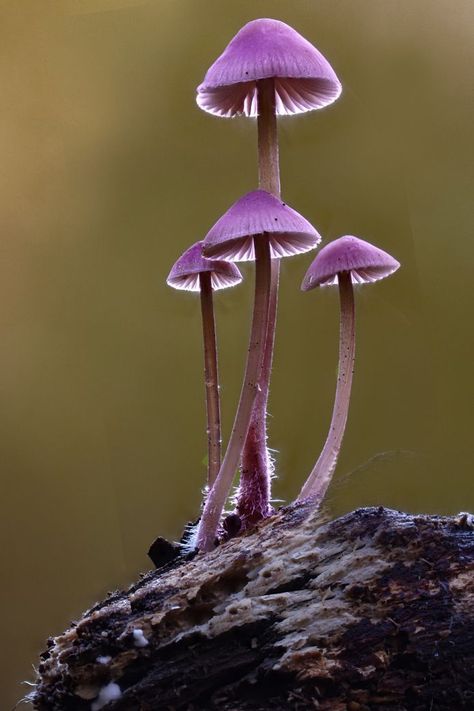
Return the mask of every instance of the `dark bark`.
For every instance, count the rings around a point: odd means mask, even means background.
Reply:
[[[78,624],[50,642],[41,662],[34,698],[35,708],[41,711],[75,711],[98,708],[97,695],[110,681],[120,686],[120,698],[102,707],[110,711],[185,709],[255,710],[318,709],[325,711],[402,710],[450,711],[474,708],[474,521],[468,514],[455,517],[413,516],[381,508],[360,509],[332,522],[324,522],[302,505],[286,508],[245,536],[229,541],[212,553],[186,560],[179,558],[146,576],[126,592],[115,593],[86,613]]]

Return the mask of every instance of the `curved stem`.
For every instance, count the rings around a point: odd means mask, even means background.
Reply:
[[[269,387],[272,367],[277,311],[280,264],[280,259],[272,259],[268,322],[261,382],[261,389],[257,396],[252,414],[252,419],[242,455],[240,484],[237,497],[236,510],[240,517],[243,529],[255,524],[258,520],[271,514],[270,497],[271,493],[272,460],[267,447],[267,428],[266,424]],[[279,158],[274,78],[257,81],[258,125],[258,151],[259,187],[279,197],[280,189]]]
[[[255,271],[255,302],[246,368],[239,402],[232,430],[225,455],[218,475],[205,503],[197,534],[197,546],[200,550],[208,551],[213,549],[221,515],[234,478],[244,443],[247,436],[254,404],[260,385],[268,318],[268,299],[271,269],[269,241],[262,236],[255,239],[256,266]]]
[[[333,413],[329,432],[321,454],[303,487],[299,495],[298,500],[313,498],[317,506],[321,502],[330,483],[337,461],[342,442],[348,415],[355,355],[355,318],[353,288],[350,272],[340,272],[338,276],[340,299],[340,332],[339,363],[337,385]]]
[[[212,276],[210,272],[204,272],[199,274],[203,336],[204,350],[204,365],[206,400],[208,451],[207,486],[211,487],[216,478],[220,468],[221,458],[221,426],[217,350],[214,313],[213,305]]]

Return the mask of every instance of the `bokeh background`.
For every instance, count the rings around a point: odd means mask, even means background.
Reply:
[[[232,201],[256,185],[256,125],[251,119],[217,119],[197,109],[194,91],[208,67],[241,25],[259,16],[276,17],[294,26],[328,57],[343,82],[343,98],[325,110],[280,121],[282,186],[285,199],[311,221],[327,241],[349,232],[374,242],[397,257],[404,266],[394,277],[359,291],[356,375],[348,429],[328,507],[332,514],[371,504],[447,514],[474,508],[473,455],[473,300],[474,242],[472,236],[472,86],[474,6],[470,0],[238,0],[14,0],[0,4],[0,392],[2,657],[0,667],[0,707],[7,710],[23,695],[47,635],[58,633],[108,589],[126,585],[150,566],[145,551],[158,533],[174,539],[198,512],[206,452],[199,305],[196,297],[167,289],[164,281],[174,260],[189,244],[201,238]],[[271,407],[271,446],[278,450],[275,497],[287,501],[295,497],[325,438],[335,385],[338,324],[338,295],[332,290],[302,294],[298,288],[312,255],[284,261]],[[252,298],[252,267],[245,266],[246,284],[218,295],[217,306],[225,433],[229,431],[240,386]]]

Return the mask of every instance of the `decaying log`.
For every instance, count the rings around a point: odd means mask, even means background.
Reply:
[[[361,509],[328,523],[301,505],[286,508],[243,537],[230,540],[215,551],[189,560],[178,559],[149,574],[126,592],[116,592],[90,610],[64,634],[52,640],[42,659],[33,704],[39,711],[199,709],[242,710],[318,709],[329,711],[395,710],[443,710],[474,709],[474,528],[472,515],[461,514],[457,517],[415,516],[380,508]]]

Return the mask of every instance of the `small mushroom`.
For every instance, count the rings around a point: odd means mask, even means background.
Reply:
[[[259,187],[280,198],[280,183],[277,115],[298,113],[323,108],[337,99],[342,89],[338,78],[327,60],[315,47],[290,26],[278,20],[265,18],[253,20],[242,27],[207,72],[204,80],[197,90],[197,103],[204,110],[223,117],[232,117],[239,114],[257,117]],[[271,266],[269,312],[261,388],[257,396],[247,439],[242,454],[241,471],[243,480],[257,477],[270,479],[272,464],[267,444],[266,418],[273,354],[278,296],[280,264],[278,259],[272,259]],[[252,524],[262,516],[258,506],[248,523]],[[237,509],[241,509],[238,498]]]
[[[337,461],[342,442],[348,415],[355,354],[355,317],[353,285],[373,282],[389,276],[399,268],[400,264],[386,252],[365,241],[353,236],[344,236],[330,243],[319,252],[309,268],[303,280],[301,290],[307,291],[319,286],[333,285],[338,284],[340,297],[340,331],[339,362],[336,393],[331,423],[325,444],[317,461],[299,495],[298,500],[313,499],[316,505],[320,504],[330,483]]]
[[[200,550],[209,551],[214,547],[218,526],[225,502],[229,493],[247,435],[255,399],[260,388],[268,319],[270,264],[272,258],[289,256],[315,248],[320,240],[320,236],[308,221],[294,210],[269,193],[258,189],[243,196],[213,226],[204,240],[203,253],[206,257],[234,261],[255,260],[255,299],[247,362],[240,398],[232,430],[225,455],[217,478],[207,497],[197,534],[197,546]],[[268,482],[262,482],[259,488],[264,498],[268,496]]]
[[[280,115],[301,113],[326,106],[336,100],[342,91],[340,82],[331,66],[322,54],[309,42],[290,26],[278,20],[264,18],[251,21],[241,28],[222,53],[209,69],[197,91],[197,103],[204,110],[219,116],[230,117],[238,115],[257,116],[257,81],[273,78],[275,82],[276,104],[276,113]]]
[[[221,460],[221,433],[218,367],[214,312],[213,305],[213,291],[234,286],[242,281],[242,276],[236,265],[225,261],[209,260],[202,256],[202,248],[203,242],[199,241],[184,252],[174,265],[167,279],[167,284],[173,288],[182,290],[200,292],[203,334],[207,421],[208,451],[208,471],[207,484],[211,487],[219,471]]]

